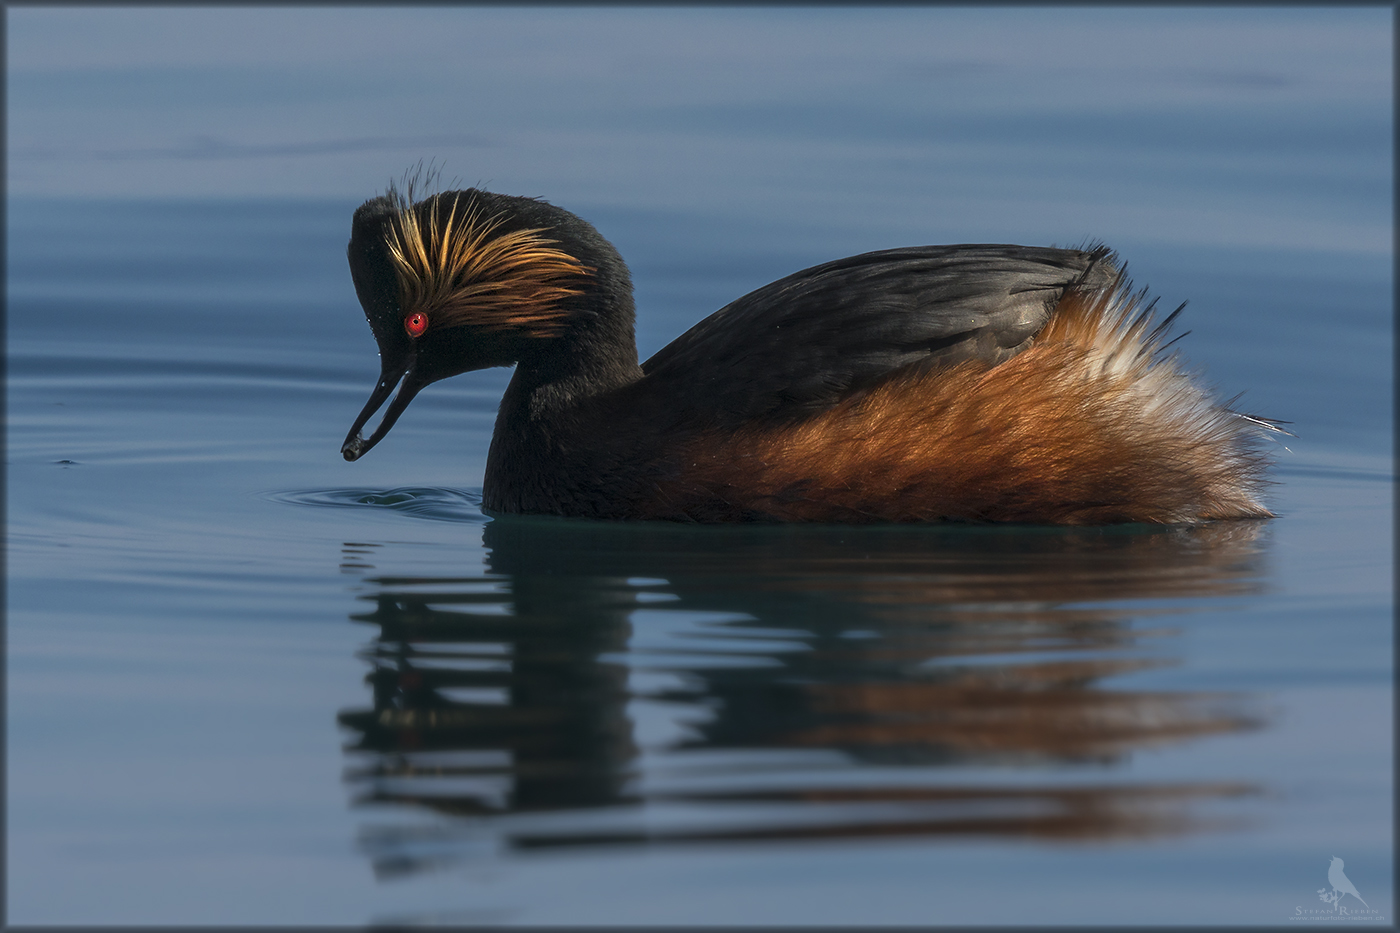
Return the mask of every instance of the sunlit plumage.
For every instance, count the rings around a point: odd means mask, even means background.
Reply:
[[[864,254],[807,269],[739,298],[639,365],[634,341],[631,278],[618,252],[585,221],[546,202],[470,189],[415,200],[411,188],[369,200],[355,212],[348,257],[358,295],[381,350],[381,380],[347,437],[342,454],[354,461],[382,438],[418,391],[435,380],[490,366],[517,365],[498,415],[482,494],[486,510],[599,518],[698,521],[1003,521],[1055,523],[1181,522],[1270,516],[1260,499],[1266,465],[1257,440],[1275,425],[1215,402],[1167,348],[1143,294],[1132,292],[1107,248],[1076,250],[993,245],[915,247]],[[399,390],[368,440],[359,432],[397,386]]]

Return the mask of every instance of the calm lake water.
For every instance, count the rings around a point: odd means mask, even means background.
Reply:
[[[1393,920],[1391,17],[1390,10],[468,10],[11,10],[7,235],[8,919],[13,923],[429,923],[1252,924]],[[343,258],[352,210],[419,158],[436,158],[465,183],[545,197],[592,220],[632,265],[644,356],[739,294],[807,265],[869,249],[932,242],[1110,243],[1169,308],[1186,299],[1184,352],[1215,387],[1298,434],[1275,448],[1274,520],[1195,527],[691,527],[484,516],[477,502],[496,406],[510,372],[491,370],[432,385],[363,462],[343,463],[338,447],[379,371]],[[1365,901],[1324,902],[1334,855]],[[366,72],[368,49],[400,70]]]

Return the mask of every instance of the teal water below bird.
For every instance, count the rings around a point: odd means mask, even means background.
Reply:
[[[631,276],[616,249],[588,222],[545,201],[466,188],[417,199],[412,184],[366,201],[354,214],[348,256],[355,287],[381,353],[381,378],[342,446],[345,459],[356,460],[381,441],[418,392],[436,380],[491,366],[516,366],[498,415],[484,479],[483,504],[488,511],[611,519],[692,521],[1162,523],[1271,517],[1261,498],[1267,465],[1258,440],[1277,425],[1218,402],[1182,364],[1164,336],[1176,313],[1157,324],[1144,294],[1132,290],[1112,251],[997,245],[921,246],[862,254],[805,269],[744,296],[699,323],[644,363],[637,361]],[[360,431],[387,401],[389,407],[368,439]]]

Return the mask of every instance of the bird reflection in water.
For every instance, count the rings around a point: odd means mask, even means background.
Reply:
[[[1250,522],[1147,528],[684,526],[509,517],[486,525],[487,574],[460,578],[366,578],[373,610],[352,617],[379,630],[366,652],[374,708],[340,713],[351,734],[348,779],[362,805],[418,805],[437,818],[367,829],[362,841],[380,876],[411,872],[489,851],[613,845],[945,836],[1097,840],[1152,837],[1222,827],[1238,820],[1199,812],[1262,789],[1246,783],[1150,781],[1113,772],[1137,750],[1255,728],[1264,722],[1249,695],[1132,689],[1105,681],[1174,662],[1172,630],[1153,621],[1259,591],[1267,526]],[[641,721],[669,723],[673,731],[656,742],[637,738]],[[371,547],[346,545],[347,562],[368,570]]]

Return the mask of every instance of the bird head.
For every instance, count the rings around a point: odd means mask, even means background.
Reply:
[[[356,292],[377,343],[381,360],[381,377],[342,445],[342,454],[347,461],[357,460],[384,436],[420,390],[432,382],[469,371],[517,362],[530,344],[559,337],[578,308],[573,300],[583,294],[594,269],[564,244],[554,227],[584,223],[570,214],[538,200],[500,195],[473,189],[440,193],[414,203],[412,185],[403,194],[392,186],[385,195],[367,201],[354,213],[348,259]],[[389,398],[398,389],[374,432],[366,439],[360,431]]]

